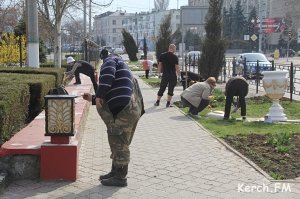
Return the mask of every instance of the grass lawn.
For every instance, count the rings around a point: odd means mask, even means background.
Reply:
[[[240,110],[231,114],[232,119],[226,120],[219,120],[206,117],[206,114],[212,110],[213,111],[224,111],[225,103],[225,97],[221,91],[216,89],[214,92],[215,101],[211,103],[211,110],[207,108],[200,113],[201,119],[194,119],[213,134],[226,142],[236,150],[255,163],[273,178],[278,180],[281,179],[292,179],[300,176],[300,123],[275,123],[253,122],[238,120],[236,119],[240,117]],[[247,110],[247,118],[262,118],[267,114],[272,103],[268,97],[264,96],[252,98],[246,98]],[[289,102],[289,100],[282,99],[280,103],[284,109],[284,112],[289,120],[300,120],[300,102],[297,101]],[[147,83],[153,86],[159,85],[159,78],[148,78],[150,79],[141,78]],[[188,109],[187,107],[183,108],[182,107],[180,102],[174,102],[182,111],[187,113]]]
[[[128,65],[131,71],[143,71],[142,64],[141,65],[140,61],[130,61],[129,60]]]

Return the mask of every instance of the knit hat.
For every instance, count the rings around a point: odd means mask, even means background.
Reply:
[[[67,64],[74,62],[75,62],[75,59],[74,58],[70,56],[71,57],[67,57]]]

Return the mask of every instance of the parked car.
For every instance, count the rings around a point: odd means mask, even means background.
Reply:
[[[267,59],[265,55],[261,53],[242,53],[244,54],[240,54],[238,60],[238,65],[243,66],[242,70],[245,77],[250,79],[256,77],[256,72],[257,62],[258,60],[259,66],[259,75],[262,76],[262,74],[260,74],[264,71],[270,71],[272,70],[272,66],[271,62]],[[244,73],[245,68],[245,64],[246,66],[246,70]]]
[[[113,53],[120,54],[118,55],[124,54],[124,50],[121,48],[115,48],[113,51]]]
[[[198,62],[201,56],[201,51],[191,51],[187,53],[187,62],[188,62],[192,65],[194,66],[199,64],[198,63]]]
[[[293,57],[297,54],[296,53],[293,49],[290,49],[286,50],[288,49],[284,50],[284,55],[287,56],[287,52],[288,50],[288,55],[289,57]]]
[[[201,51],[191,51],[187,53],[187,56],[192,57],[197,57],[201,56]]]

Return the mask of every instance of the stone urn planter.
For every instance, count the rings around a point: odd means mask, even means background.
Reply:
[[[265,71],[261,73],[264,75],[263,79],[263,86],[267,96],[272,99],[273,103],[269,109],[269,113],[265,116],[265,122],[270,122],[287,121],[287,118],[285,114],[284,115],[284,110],[280,104],[279,105],[279,100],[283,97],[286,91],[288,84],[288,79],[286,76],[288,72],[289,71]]]

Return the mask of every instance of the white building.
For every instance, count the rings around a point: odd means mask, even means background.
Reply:
[[[114,47],[112,48],[122,47],[122,35],[123,23],[126,18],[133,15],[134,17],[134,14],[130,14],[122,11],[120,10],[115,11],[117,12],[108,12],[98,15],[97,14],[94,18],[94,24],[93,37],[94,41],[100,41],[100,45],[105,46],[103,45]]]
[[[158,38],[160,26],[165,17],[169,14],[171,14],[171,25],[172,33],[174,33],[180,26],[180,10],[177,10],[173,9],[175,10],[157,11],[153,11],[149,13],[147,12],[136,13],[134,17],[128,17],[124,22],[124,28],[134,37],[137,42],[139,48],[143,48],[143,41],[145,37],[147,44],[147,45],[150,51],[155,49],[155,44],[157,36]]]
[[[133,37],[136,41],[140,49],[143,45],[143,40],[145,37],[149,50],[155,50],[155,42],[159,32],[160,25],[165,17],[170,13],[171,15],[171,27],[173,34],[180,26],[180,10],[172,9],[174,10],[158,11],[146,12],[134,13],[125,13],[121,11],[117,11],[113,13],[109,12],[98,15],[94,18],[94,28],[93,37],[96,42],[97,39],[105,41],[106,45],[112,46],[114,48],[118,47],[122,47],[122,40],[123,38],[121,32],[123,28],[127,30]]]

